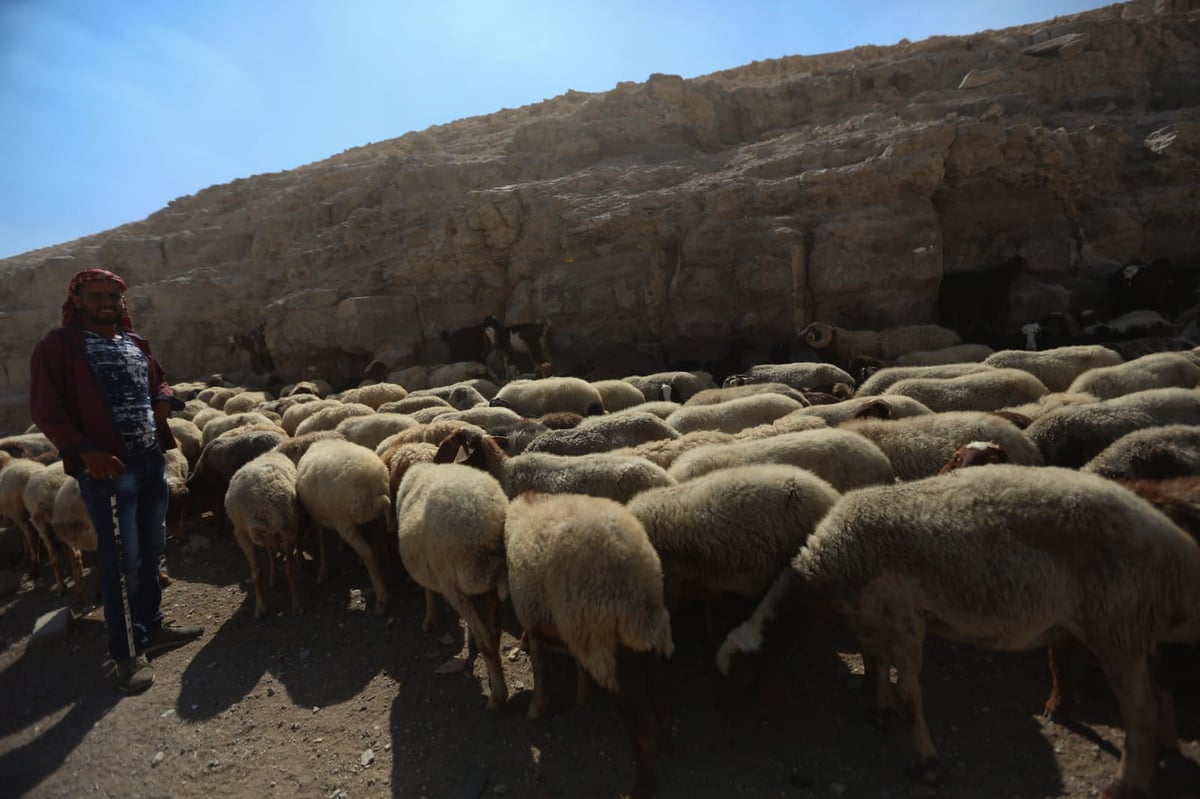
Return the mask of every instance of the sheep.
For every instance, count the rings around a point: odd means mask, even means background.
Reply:
[[[303,368],[301,372],[301,383],[297,383],[297,387],[306,384],[314,388],[317,396],[323,399],[333,393],[333,388],[329,381],[324,378],[319,367],[312,365],[308,365]]]
[[[523,418],[510,424],[498,426],[489,432],[503,441],[502,448],[510,456],[519,455],[526,451],[531,444],[544,434],[550,431],[549,427],[535,420]]]
[[[365,405],[376,411],[384,403],[402,400],[407,397],[408,392],[403,386],[385,382],[349,389],[341,393],[338,399],[345,404],[360,404]]]
[[[957,469],[999,463],[1011,463],[1008,452],[1000,445],[990,441],[974,441],[957,448],[945,465],[939,470],[939,474],[944,474]]]
[[[296,464],[310,446],[317,441],[331,439],[345,440],[345,435],[335,430],[327,430],[308,433],[304,435],[284,439],[274,446],[273,450],[285,455]]]
[[[1138,392],[1089,404],[1065,406],[1046,414],[1029,425],[1024,432],[1040,449],[1047,464],[1075,468],[1081,467],[1122,436],[1146,428],[1178,424],[1193,425],[1200,424],[1200,392],[1181,388],[1165,388]]]
[[[389,436],[416,426],[418,422],[410,416],[404,414],[376,412],[372,414],[353,416],[343,419],[332,429],[342,435],[345,439],[373,450],[380,442]]]
[[[910,366],[931,366],[958,363],[976,363],[983,362],[995,352],[992,348],[983,344],[964,343],[947,347],[928,350],[917,350],[901,354],[895,358],[891,365],[903,367]]]
[[[6,452],[17,458],[39,459],[43,456],[58,457],[58,451],[54,444],[42,432],[29,432],[21,434],[6,436],[0,439],[0,452]]]
[[[435,407],[429,407],[414,411],[408,414],[416,421],[421,424],[428,424],[439,418],[446,413],[446,409]]]
[[[487,666],[490,692],[488,710],[499,710],[509,698],[500,658],[499,603],[508,596],[504,530],[509,500],[493,476],[473,468],[455,464],[415,463],[407,471],[395,492],[395,512],[400,557],[411,578],[426,590],[426,615],[422,626],[428,633],[436,624],[434,592],[441,594],[468,625],[469,639],[475,642]],[[476,606],[482,600],[484,608]]]
[[[881,395],[888,387],[901,380],[911,378],[945,378],[981,372],[990,371],[993,367],[978,363],[959,363],[933,366],[890,367],[881,369],[862,382],[854,393],[856,397]]]
[[[22,497],[29,523],[36,531],[47,553],[55,581],[55,589],[60,595],[66,592],[59,557],[61,546],[52,524],[54,499],[61,485],[69,479],[75,479],[66,474],[62,460],[58,461],[32,473],[26,482]]]
[[[496,477],[510,498],[528,491],[543,493],[574,493],[605,497],[621,502],[628,502],[633,496],[647,489],[676,483],[665,470],[643,459],[601,453],[580,457],[533,453],[508,458],[495,437],[461,430],[448,437],[440,444],[435,463],[463,463],[488,472]]]
[[[11,457],[0,470],[0,517],[6,518],[18,527],[23,537],[25,556],[30,565],[30,573],[35,576],[40,563],[39,533],[30,521],[29,513],[24,501],[24,493],[30,478],[48,467],[40,462],[27,458]]]
[[[1117,439],[1082,466],[1081,470],[1118,480],[1159,480],[1200,475],[1200,427],[1193,425],[1167,425],[1131,432]]]
[[[1102,400],[1149,389],[1175,387],[1192,388],[1200,384],[1200,366],[1186,356],[1175,353],[1155,353],[1113,366],[1089,370],[1071,383],[1067,391],[1090,393]]]
[[[233,475],[242,465],[282,443],[288,437],[282,431],[266,429],[232,429],[205,445],[187,482],[190,495],[198,495],[198,503],[202,508],[219,507]]]
[[[936,475],[958,447],[976,440],[995,441],[1006,449],[1013,463],[1028,465],[1043,465],[1043,457],[1035,443],[1011,422],[986,412],[956,411],[888,420],[862,419],[846,422],[839,428],[863,435],[877,445],[889,459],[898,480],[905,481]]]
[[[185,456],[190,464],[194,464],[198,458],[203,446],[203,435],[201,430],[194,422],[181,418],[169,417],[167,421],[178,446]]]
[[[1092,369],[1114,366],[1123,362],[1122,357],[1110,349],[1099,344],[1064,346],[1039,351],[1021,350],[1001,350],[986,358],[983,363],[993,367],[1023,369],[1036,377],[1052,392],[1064,392],[1078,376]]]
[[[389,446],[383,453],[378,453],[389,473],[389,496],[394,497],[404,476],[411,467],[417,463],[433,463],[438,447],[434,444],[422,442],[416,442]]]
[[[1194,349],[1195,343],[1192,339],[1180,336],[1157,336],[1105,343],[1103,346],[1115,352],[1125,361],[1133,360],[1149,354],[1163,352],[1176,352],[1187,355]]]
[[[514,424],[524,418],[510,408],[485,406],[456,411],[450,408],[434,418],[445,421],[454,420],[466,422],[481,427],[493,433],[498,428]]]
[[[576,428],[585,418],[603,418],[601,417],[585,417],[578,413],[567,411],[554,411],[540,416],[533,420],[551,430],[568,430]]]
[[[203,410],[198,411],[190,420],[202,431],[207,424],[212,421],[218,419],[222,419],[226,417],[223,411],[206,406]]]
[[[365,564],[376,596],[375,614],[385,614],[389,601],[389,592],[378,553],[364,534],[364,527],[382,520],[386,531],[394,530],[394,517],[389,491],[388,472],[381,459],[371,450],[344,440],[331,439],[314,442],[297,463],[297,493],[302,507],[318,526],[335,530],[358,554]],[[325,555],[325,537],[322,533],[319,537],[320,561],[318,581],[323,583],[327,576],[327,563]]]
[[[228,415],[255,410],[261,405],[274,399],[272,395],[264,391],[242,391],[228,399],[223,405],[221,409]]]
[[[665,601],[668,609],[677,609],[685,598],[709,599],[729,594],[756,603],[841,495],[832,485],[806,469],[776,462],[727,467],[683,483],[645,491],[627,503],[628,510],[640,521],[662,562]]]
[[[603,400],[598,390],[587,381],[574,377],[552,377],[538,380],[516,380],[505,384],[491,401],[492,405],[509,407],[525,417],[535,418],[551,411],[571,411],[585,415],[598,415],[604,412]]]
[[[809,362],[795,362],[776,364],[760,364],[752,366],[740,375],[732,376],[725,381],[725,386],[735,386],[758,381],[780,383],[799,390],[816,391],[830,391],[838,384],[853,386],[858,382],[846,371],[831,363]]]
[[[441,398],[454,409],[461,411],[481,406],[486,406],[489,401],[476,387],[461,382],[457,382],[452,384],[411,392],[409,397],[434,397]]]
[[[832,427],[857,418],[897,419],[934,413],[929,408],[916,400],[902,395],[884,394],[880,395],[856,397],[830,404],[810,406],[796,410],[783,419],[788,419],[792,416],[808,416],[822,419],[828,425]]]
[[[784,383],[767,381],[761,382],[746,382],[731,384],[727,378],[726,384],[720,388],[703,390],[691,396],[683,405],[689,406],[718,404],[733,399],[756,394],[775,393],[789,397],[804,405],[809,404],[803,392]]]
[[[539,436],[525,448],[524,452],[542,452],[561,455],[582,455],[590,453],[605,452],[623,447],[634,446],[648,441],[679,438],[680,433],[657,416],[647,413],[628,413],[628,414],[588,417],[576,427],[562,430],[552,430]]]
[[[719,430],[723,432],[736,433],[746,428],[768,423],[804,406],[792,398],[773,393],[751,395],[730,400],[715,405],[683,406],[665,419],[666,423],[680,432],[685,433],[701,429]]]
[[[856,356],[866,356],[884,361],[892,361],[906,353],[921,350],[935,350],[962,344],[961,338],[955,331],[935,325],[916,325],[887,328],[881,331],[849,330],[821,322],[812,322],[797,335],[811,348],[819,352],[825,360],[843,366]]]
[[[82,603],[85,598],[82,576],[82,551],[96,551],[98,547],[98,538],[85,504],[78,481],[72,478],[63,482],[55,496],[51,520],[51,524],[59,541],[65,548],[72,581],[74,585],[74,595],[77,602]]]
[[[625,380],[615,379],[592,381],[592,385],[600,393],[604,409],[609,413],[633,407],[647,400],[641,390]]]
[[[626,447],[614,450],[608,454],[641,457],[667,470],[682,454],[703,446],[739,441],[734,435],[714,430],[698,430],[678,436],[674,439],[665,439],[647,442],[633,447]]]
[[[998,464],[961,470],[903,485],[866,488],[845,495],[824,519],[751,616],[727,637],[716,660],[729,685],[738,685],[755,665],[786,650],[795,633],[823,608],[835,609],[857,636],[867,657],[884,667],[875,671],[879,710],[889,710],[897,697],[911,722],[918,774],[928,780],[937,779],[937,753],[925,722],[919,673],[925,632],[998,649],[1025,649],[1074,635],[1101,661],[1121,707],[1126,726],[1125,750],[1108,796],[1148,795],[1159,742],[1175,744],[1149,665],[1157,642],[1200,639],[1200,547],[1164,515],[1126,489],[1097,476],[1059,468]],[[893,693],[888,666],[894,666],[899,679]],[[1097,579],[1097,564],[1103,564],[1103,579]]]
[[[449,385],[451,389],[461,387],[475,390],[485,401],[489,401],[498,393],[499,387],[495,381],[485,377],[474,377]]]
[[[1024,429],[1035,421],[1059,408],[1073,406],[1093,404],[1099,401],[1094,395],[1083,393],[1053,392],[1041,397],[1034,402],[1001,409],[995,412],[1003,416]]]
[[[395,413],[408,414],[424,408],[439,407],[449,411],[456,410],[454,406],[440,396],[425,395],[412,392],[406,398],[402,400],[385,403],[377,408],[377,412],[384,413]]]
[[[197,399],[218,410],[223,410],[225,404],[228,400],[244,390],[240,388],[217,386],[213,386],[200,391],[196,396]]]
[[[248,427],[253,425],[272,426],[284,431],[277,421],[266,415],[259,412],[244,412],[213,419],[204,424],[201,428],[202,433],[201,440],[202,446],[206,446],[217,437],[229,431],[239,428]]]
[[[293,435],[299,435],[320,430],[336,429],[340,423],[349,418],[371,416],[376,412],[369,406],[359,403],[340,403],[336,406],[321,408],[301,421],[296,427]]]
[[[701,391],[718,387],[709,373],[700,371],[691,372],[683,371],[667,371],[643,375],[626,376],[622,379],[641,390],[646,401],[651,402],[662,400],[685,402],[691,397]]]
[[[302,380],[284,388],[281,392],[281,398],[289,398],[303,396],[312,396],[318,398],[325,398],[333,393],[332,386],[327,381],[319,380]]]
[[[203,410],[212,410],[210,406],[196,399],[192,398],[185,401],[184,408],[176,411],[172,411],[172,418],[179,418],[188,420],[194,422],[196,415]]]
[[[325,398],[317,401],[304,403],[287,408],[282,415],[281,425],[289,435],[295,436],[297,428],[302,422],[322,409],[341,406],[339,399]]]
[[[766,439],[700,447],[678,457],[667,470],[668,474],[681,483],[696,479],[715,471],[757,463],[782,464],[804,468],[831,484],[837,491],[842,492],[863,486],[894,482],[895,476],[890,460],[880,448],[859,434],[842,429],[823,428],[814,430],[782,434]]]
[[[491,379],[491,375],[484,363],[469,360],[437,365],[428,370],[428,382],[429,388],[435,388],[448,386],[478,378]]]
[[[613,413],[612,415],[616,415],[628,413],[650,413],[655,415],[662,419],[666,418],[672,413],[682,407],[681,403],[665,400],[658,400],[654,401],[647,401]]]
[[[597,496],[525,494],[509,504],[504,533],[510,594],[517,617],[527,633],[535,692],[527,715],[534,719],[544,714],[547,705],[544,654],[551,641],[559,640],[583,672],[615,698],[635,751],[635,779],[630,795],[635,799],[654,796],[657,782],[654,767],[656,753],[654,725],[648,712],[626,685],[617,662],[628,653],[646,653],[658,678],[652,682],[649,695],[660,733],[666,734],[670,726],[663,681],[666,659],[673,654],[670,618],[664,603],[662,565],[640,522],[621,504]]]
[[[271,585],[275,582],[274,554],[278,551],[282,556],[290,593],[291,613],[300,614],[301,608],[297,587],[297,540],[299,527],[297,490],[298,472],[296,464],[284,453],[272,450],[257,457],[240,467],[231,478],[224,499],[224,508],[233,525],[235,537],[248,562],[255,595],[255,616],[260,619],[265,617],[267,610],[262,578],[255,546],[267,549]]]
[[[990,371],[945,378],[909,378],[893,384],[883,393],[905,396],[916,400],[935,412],[980,410],[989,411],[1035,401],[1049,392],[1045,385],[1030,373],[1019,369],[1005,369],[997,368]]]
[[[782,434],[821,429],[828,427],[824,420],[814,416],[799,414],[800,408],[770,422],[742,429],[733,435],[736,441],[751,441],[771,438]]]
[[[486,431],[480,427],[461,420],[438,420],[413,427],[389,437],[380,443],[376,450],[381,453],[388,447],[419,442],[441,444],[447,437],[456,432],[466,430],[478,435],[485,435]]]

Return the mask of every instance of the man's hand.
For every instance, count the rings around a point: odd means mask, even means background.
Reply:
[[[156,422],[159,426],[166,424],[171,412],[171,403],[167,400],[155,400],[152,404],[153,411]]]
[[[88,450],[79,454],[88,474],[95,479],[105,480],[121,476],[125,469],[123,462],[115,456],[101,450]]]

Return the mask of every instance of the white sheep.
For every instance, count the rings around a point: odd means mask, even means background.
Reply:
[[[586,417],[574,428],[547,431],[536,438],[523,451],[527,453],[540,452],[563,455],[581,455],[635,446],[648,441],[679,438],[680,432],[654,414],[629,412],[622,414]]]
[[[495,437],[462,429],[447,437],[441,444],[435,461],[439,463],[463,463],[488,472],[496,478],[510,498],[529,491],[544,493],[573,493],[607,497],[625,503],[638,493],[651,488],[674,484],[674,480],[660,467],[644,459],[601,453],[581,457],[534,453],[508,457]]]
[[[717,404],[733,399],[763,393],[775,393],[787,396],[806,406],[810,403],[803,392],[781,382],[745,382],[729,383],[735,378],[741,379],[738,375],[728,379],[722,387],[714,389],[706,389],[691,396],[684,404],[688,406]]]
[[[274,399],[272,395],[264,391],[247,391],[242,391],[231,397],[220,408],[228,415],[256,410],[262,405]]]
[[[40,561],[40,548],[38,531],[30,522],[29,513],[24,501],[24,493],[29,480],[36,474],[47,468],[45,464],[26,458],[13,457],[6,460],[0,472],[0,518],[6,518],[19,528],[23,538],[25,556],[30,565],[31,574],[36,574]]]
[[[255,617],[262,618],[266,615],[267,607],[256,547],[266,548],[270,572],[270,582],[273,587],[275,573],[274,558],[277,553],[281,555],[289,586],[292,614],[300,614],[301,608],[297,586],[297,543],[299,527],[297,487],[298,473],[296,464],[284,453],[273,451],[260,455],[239,468],[232,477],[224,498],[224,508],[233,526],[235,537],[248,562],[255,595]]]
[[[1000,464],[966,469],[908,484],[862,489],[843,496],[750,617],[727,638],[718,655],[718,668],[736,684],[755,662],[782,654],[806,620],[828,607],[840,614],[858,638],[867,658],[882,667],[875,670],[876,698],[884,711],[898,698],[910,720],[919,775],[935,780],[938,756],[924,718],[920,671],[925,633],[1004,650],[1025,649],[1073,636],[1101,662],[1120,705],[1126,726],[1125,751],[1107,796],[1149,795],[1159,742],[1176,745],[1149,663],[1160,641],[1200,640],[1200,546],[1165,516],[1131,492],[1098,476],[1053,467],[1037,468]],[[894,690],[889,677],[892,665],[899,678]],[[1103,564],[1103,579],[1097,579],[1097,564]]]
[[[442,386],[411,392],[409,397],[436,397],[444,400],[454,409],[461,411],[488,405],[488,399],[475,386],[461,382]]]
[[[974,441],[994,441],[1007,450],[1013,463],[1028,465],[1043,465],[1043,457],[1035,443],[1011,422],[988,412],[957,411],[923,415],[891,420],[861,419],[846,422],[839,428],[863,435],[877,445],[889,459],[898,480],[907,481],[935,475],[959,447]]]
[[[469,639],[477,645],[488,669],[490,693],[488,709],[499,710],[509,698],[500,658],[500,602],[508,597],[504,529],[509,501],[495,478],[481,470],[454,464],[416,463],[407,470],[394,496],[399,552],[406,571],[426,591],[426,615],[422,626],[428,633],[436,624],[434,592],[442,595],[467,624]]]
[[[26,483],[22,497],[25,506],[29,524],[36,530],[47,553],[55,581],[55,590],[60,594],[65,593],[65,587],[59,554],[62,547],[54,530],[52,522],[54,499],[60,487],[69,479],[75,479],[65,474],[63,461],[57,461],[31,473]]]
[[[348,389],[337,397],[343,404],[363,404],[374,410],[378,409],[383,403],[403,400],[409,394],[405,387],[392,383],[384,382]]]
[[[239,387],[210,386],[197,393],[196,398],[213,408],[219,410],[223,410],[225,404],[229,399],[245,390]]]
[[[642,391],[625,380],[616,379],[592,380],[592,385],[600,393],[605,411],[610,413],[629,408],[647,401]]]
[[[621,504],[598,496],[526,494],[511,502],[504,527],[510,594],[517,617],[527,633],[534,685],[529,717],[541,717],[547,706],[544,653],[557,638],[585,674],[604,688],[617,702],[635,751],[635,781],[630,796],[641,799],[655,794],[655,726],[650,712],[623,681],[617,662],[624,652],[645,653],[660,674],[673,651],[670,618],[663,599],[663,574],[660,560],[639,521]],[[653,680],[650,697],[660,733],[670,729],[663,680]]]
[[[1081,470],[1095,473],[1110,479],[1127,480],[1157,480],[1200,475],[1200,425],[1167,425],[1131,432],[1117,439],[1085,464]]]
[[[809,416],[822,419],[829,426],[834,427],[853,419],[862,418],[896,419],[934,413],[931,409],[914,399],[901,395],[881,394],[870,396],[857,396],[839,402],[821,405],[814,405],[795,411],[782,419],[786,420],[793,416]]]
[[[344,440],[330,439],[315,441],[301,457],[297,465],[297,493],[303,508],[318,526],[335,530],[354,549],[366,566],[376,597],[375,612],[380,615],[387,610],[389,594],[379,554],[366,535],[368,526],[382,522],[386,531],[394,530],[393,508],[390,497],[388,472],[381,459],[371,450]],[[325,555],[325,535],[319,534],[320,563],[318,581],[324,582],[327,575],[327,561]]]
[[[885,361],[892,361],[908,352],[942,349],[963,343],[958,334],[952,330],[935,325],[916,325],[892,327],[879,331],[847,329],[821,322],[813,322],[797,334],[809,347],[819,352],[828,360],[836,364],[847,364],[858,355]]]
[[[1046,414],[1029,425],[1024,432],[1040,449],[1047,464],[1072,468],[1081,467],[1122,436],[1146,428],[1181,424],[1200,425],[1200,391],[1180,388],[1164,388],[1137,392],[1088,404],[1064,406]]]
[[[603,398],[598,390],[587,381],[574,377],[550,377],[536,380],[514,380],[504,385],[492,400],[492,404],[510,408],[525,417],[534,418],[553,411],[570,411],[584,415],[598,415],[604,412]]]
[[[449,421],[454,420],[461,421],[481,427],[490,432],[494,432],[498,429],[510,426],[525,418],[510,408],[500,407],[494,407],[485,405],[462,410],[446,409],[446,412],[438,414],[433,420]]]
[[[1067,391],[1093,394],[1102,400],[1149,389],[1174,387],[1193,388],[1200,384],[1200,366],[1189,357],[1171,351],[1146,355],[1114,366],[1093,369],[1082,374],[1071,383]]]
[[[76,601],[82,603],[84,599],[82,551],[96,551],[98,547],[98,538],[85,504],[78,481],[72,477],[61,485],[55,497],[51,522],[57,538],[65,548],[72,580],[74,585],[74,594]]]
[[[385,403],[377,408],[378,413],[393,413],[410,414],[418,410],[431,407],[438,407],[448,411],[456,410],[454,406],[439,396],[417,394],[413,392],[403,400]]]
[[[976,410],[989,411],[1036,401],[1050,391],[1031,373],[1018,369],[996,368],[991,371],[975,373],[946,378],[910,378],[893,383],[883,394],[902,395],[916,400],[935,412]]]
[[[964,343],[946,347],[927,350],[918,350],[907,352],[896,357],[892,365],[903,367],[908,366],[931,366],[960,363],[976,363],[983,362],[995,352],[992,348],[982,344]]]
[[[435,365],[428,370],[428,388],[435,388],[447,386],[478,378],[491,379],[492,375],[485,364],[474,361],[461,361],[452,363]]]
[[[168,423],[178,446],[190,464],[194,464],[198,458],[204,443],[201,429],[193,422],[189,420],[172,416],[168,418]]]
[[[666,400],[656,400],[643,402],[625,409],[613,412],[613,415],[629,413],[651,413],[663,419],[667,418],[670,414],[682,407],[682,403]]]
[[[710,374],[702,371],[666,371],[642,375],[627,376],[622,379],[639,389],[647,402],[664,400],[683,403],[697,393],[704,390],[718,387]]]
[[[841,492],[864,486],[894,482],[895,476],[890,460],[880,448],[863,436],[847,430],[835,428],[823,428],[807,431],[781,434],[765,439],[713,445],[697,448],[678,457],[666,472],[680,483],[693,480],[715,471],[754,464],[782,464],[807,469]]]
[[[322,430],[335,430],[341,422],[349,418],[374,415],[375,411],[369,406],[359,403],[340,403],[336,406],[320,408],[305,418],[297,425],[293,434],[297,436]]]
[[[880,395],[889,387],[895,383],[908,378],[943,378],[988,371],[994,368],[981,363],[959,363],[929,366],[887,367],[876,372],[861,383],[855,393],[856,397]]]
[[[666,439],[647,442],[633,447],[627,447],[614,450],[609,454],[643,458],[665,469],[669,468],[682,454],[711,444],[730,443],[739,440],[732,434],[711,430],[698,430],[678,436],[674,439]]]
[[[1064,392],[1078,376],[1092,369],[1118,365],[1123,362],[1121,356],[1112,350],[1099,344],[1063,346],[1039,351],[1027,350],[1001,350],[987,357],[982,363],[999,368],[1015,368],[1024,370],[1035,376],[1052,392]]]
[[[682,433],[704,429],[735,433],[747,428],[769,423],[805,405],[789,397],[774,393],[763,393],[737,398],[713,405],[683,406],[666,418],[666,423]]]
[[[742,429],[733,435],[737,441],[747,441],[764,439],[788,433],[800,432],[827,428],[828,426],[824,420],[816,416],[801,414],[802,408],[784,415],[770,422]]]
[[[752,366],[736,377],[746,380],[781,383],[798,390],[817,391],[829,391],[838,384],[853,386],[858,382],[843,369],[831,363],[815,362],[794,362],[778,364],[760,364]]]
[[[312,401],[291,406],[284,411],[281,418],[281,425],[289,435],[295,436],[297,427],[305,420],[322,409],[340,406],[340,401],[332,398],[325,398],[316,401]]]
[[[665,599],[668,609],[677,608],[684,599],[693,598],[708,601],[728,595],[756,603],[841,495],[830,484],[808,470],[776,462],[725,468],[680,484],[646,491],[629,501],[627,508],[642,524],[662,563]]]
[[[419,423],[407,414],[376,412],[372,414],[357,415],[342,419],[333,429],[351,442],[373,449],[382,441],[389,436],[415,427]]]

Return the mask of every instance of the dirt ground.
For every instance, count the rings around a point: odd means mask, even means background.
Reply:
[[[617,797],[632,785],[632,751],[613,705],[600,694],[586,707],[574,704],[573,671],[565,661],[554,674],[552,712],[540,721],[526,719],[532,687],[527,658],[508,635],[503,644],[511,702],[500,715],[485,711],[486,677],[481,660],[460,673],[438,673],[462,651],[461,632],[452,619],[436,634],[422,634],[423,594],[399,574],[390,618],[372,614],[366,570],[347,547],[336,554],[330,582],[317,587],[311,561],[301,573],[305,613],[255,620],[247,566],[231,538],[208,526],[167,547],[174,581],[163,593],[166,614],[207,628],[199,642],[155,657],[156,683],[140,696],[121,696],[105,661],[101,610],[85,607],[67,640],[44,648],[26,648],[37,616],[64,605],[44,576],[0,604],[0,797],[257,797],[468,799],[480,796],[539,797]],[[1096,796],[1115,771],[1123,736],[1113,699],[1084,674],[1076,724],[1068,729],[1040,718],[1049,683],[1044,652],[998,653],[931,641],[923,676],[929,722],[944,764],[942,784],[936,789],[906,781],[911,749],[903,723],[881,731],[868,723],[855,647],[831,625],[794,653],[787,702],[779,721],[755,707],[735,730],[722,725],[712,708],[709,657],[683,616],[676,623],[673,667],[674,753],[659,763],[660,797],[950,797],[968,799]],[[1165,761],[1156,774],[1156,797],[1200,798],[1200,657],[1189,651],[1181,665],[1177,701],[1183,756]],[[270,597],[275,612],[287,606],[283,576]]]

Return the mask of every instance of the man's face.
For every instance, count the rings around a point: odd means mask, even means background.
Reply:
[[[78,293],[74,295],[74,301],[88,323],[101,326],[114,325],[121,320],[123,309],[123,291],[119,283],[111,281],[89,281],[81,284]]]

